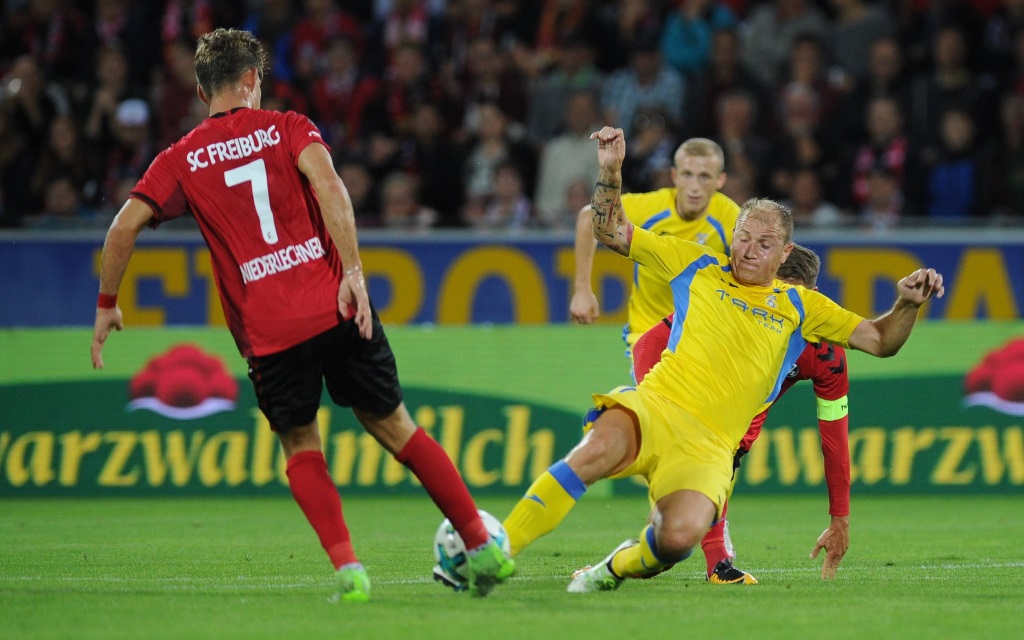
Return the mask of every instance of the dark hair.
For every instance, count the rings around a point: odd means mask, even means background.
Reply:
[[[267,65],[267,54],[258,39],[250,32],[232,29],[219,28],[214,31],[205,34],[199,38],[194,60],[197,81],[205,95],[210,98],[237,83],[248,69],[256,68],[262,77]]]
[[[779,266],[776,276],[777,279],[796,281],[809,289],[815,288],[820,269],[820,259],[813,251],[799,244],[794,244],[792,249],[786,261]]]

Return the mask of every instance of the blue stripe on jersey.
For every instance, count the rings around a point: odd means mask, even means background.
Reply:
[[[725,231],[722,223],[715,218],[709,215],[707,218],[708,223],[713,227],[720,237],[724,247],[724,252],[727,257],[731,255],[729,242],[727,240]]]
[[[654,215],[647,219],[641,226],[644,230],[649,230],[656,224],[671,215],[671,209],[667,209]],[[634,286],[638,286],[638,277],[639,263],[634,263]]]
[[[573,499],[578,501],[586,491],[587,487],[575,472],[563,461],[559,461],[550,467],[549,471],[554,478]]]
[[[795,288],[791,288],[786,293],[799,315],[799,321],[795,331],[791,335],[784,360],[771,393],[765,402],[770,403],[774,402],[777,398],[784,380],[800,355],[808,344],[802,335],[801,327],[805,317],[805,310],[801,299]]]
[[[667,347],[674,353],[682,334],[683,326],[688,309],[690,297],[690,288],[694,278],[699,270],[711,266],[719,266],[717,261],[712,255],[703,255],[692,262],[678,275],[669,283],[673,293],[675,315]]]

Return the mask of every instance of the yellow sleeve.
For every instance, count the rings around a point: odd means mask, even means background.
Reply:
[[[634,225],[629,257],[635,261],[650,269],[665,281],[669,281],[681,272],[688,264],[701,255],[714,255],[711,251],[698,244],[672,236],[662,236]]]
[[[856,327],[864,318],[840,306],[830,299],[817,291],[808,290],[803,287],[796,287],[804,306],[805,316],[801,329],[803,337],[810,342],[817,342],[826,341],[849,348],[849,338]]]

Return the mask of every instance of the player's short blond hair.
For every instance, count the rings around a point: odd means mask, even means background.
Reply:
[[[201,36],[198,41],[194,62],[197,81],[206,97],[210,98],[238,83],[244,73],[253,68],[257,69],[262,77],[267,67],[268,57],[259,40],[251,32],[232,29],[219,28]]]
[[[677,148],[673,158],[676,167],[678,168],[684,156],[713,157],[717,159],[719,167],[718,172],[723,172],[725,167],[724,160],[724,153],[721,147],[717,143],[710,139],[697,137],[686,140]]]
[[[784,243],[788,244],[792,241],[794,225],[792,211],[787,207],[776,201],[766,198],[751,198],[742,205],[737,217],[736,228],[748,217],[753,214],[767,214],[775,216],[782,228],[784,239]]]

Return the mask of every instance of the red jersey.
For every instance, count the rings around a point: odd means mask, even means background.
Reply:
[[[153,226],[192,211],[210,250],[213,269],[228,325],[242,356],[260,356],[282,351],[336,326],[341,321],[336,298],[343,271],[337,252],[327,233],[314,192],[297,166],[299,154],[311,143],[324,144],[319,131],[307,117],[299,114],[241,108],[208,118],[187,135],[158,155],[130,195],[154,209]]]
[[[776,401],[799,380],[811,380],[820,405],[842,400],[842,414],[833,419],[819,412],[818,421],[830,507],[830,516],[845,516],[849,514],[850,491],[850,460],[848,438],[848,420],[845,398],[850,390],[844,347],[824,343],[811,343],[805,348],[784,380]],[[634,375],[638,384],[660,359],[668,341],[671,329],[672,315],[645,332],[632,348]],[[760,433],[770,407],[754,417],[738,447],[747,452]]]

